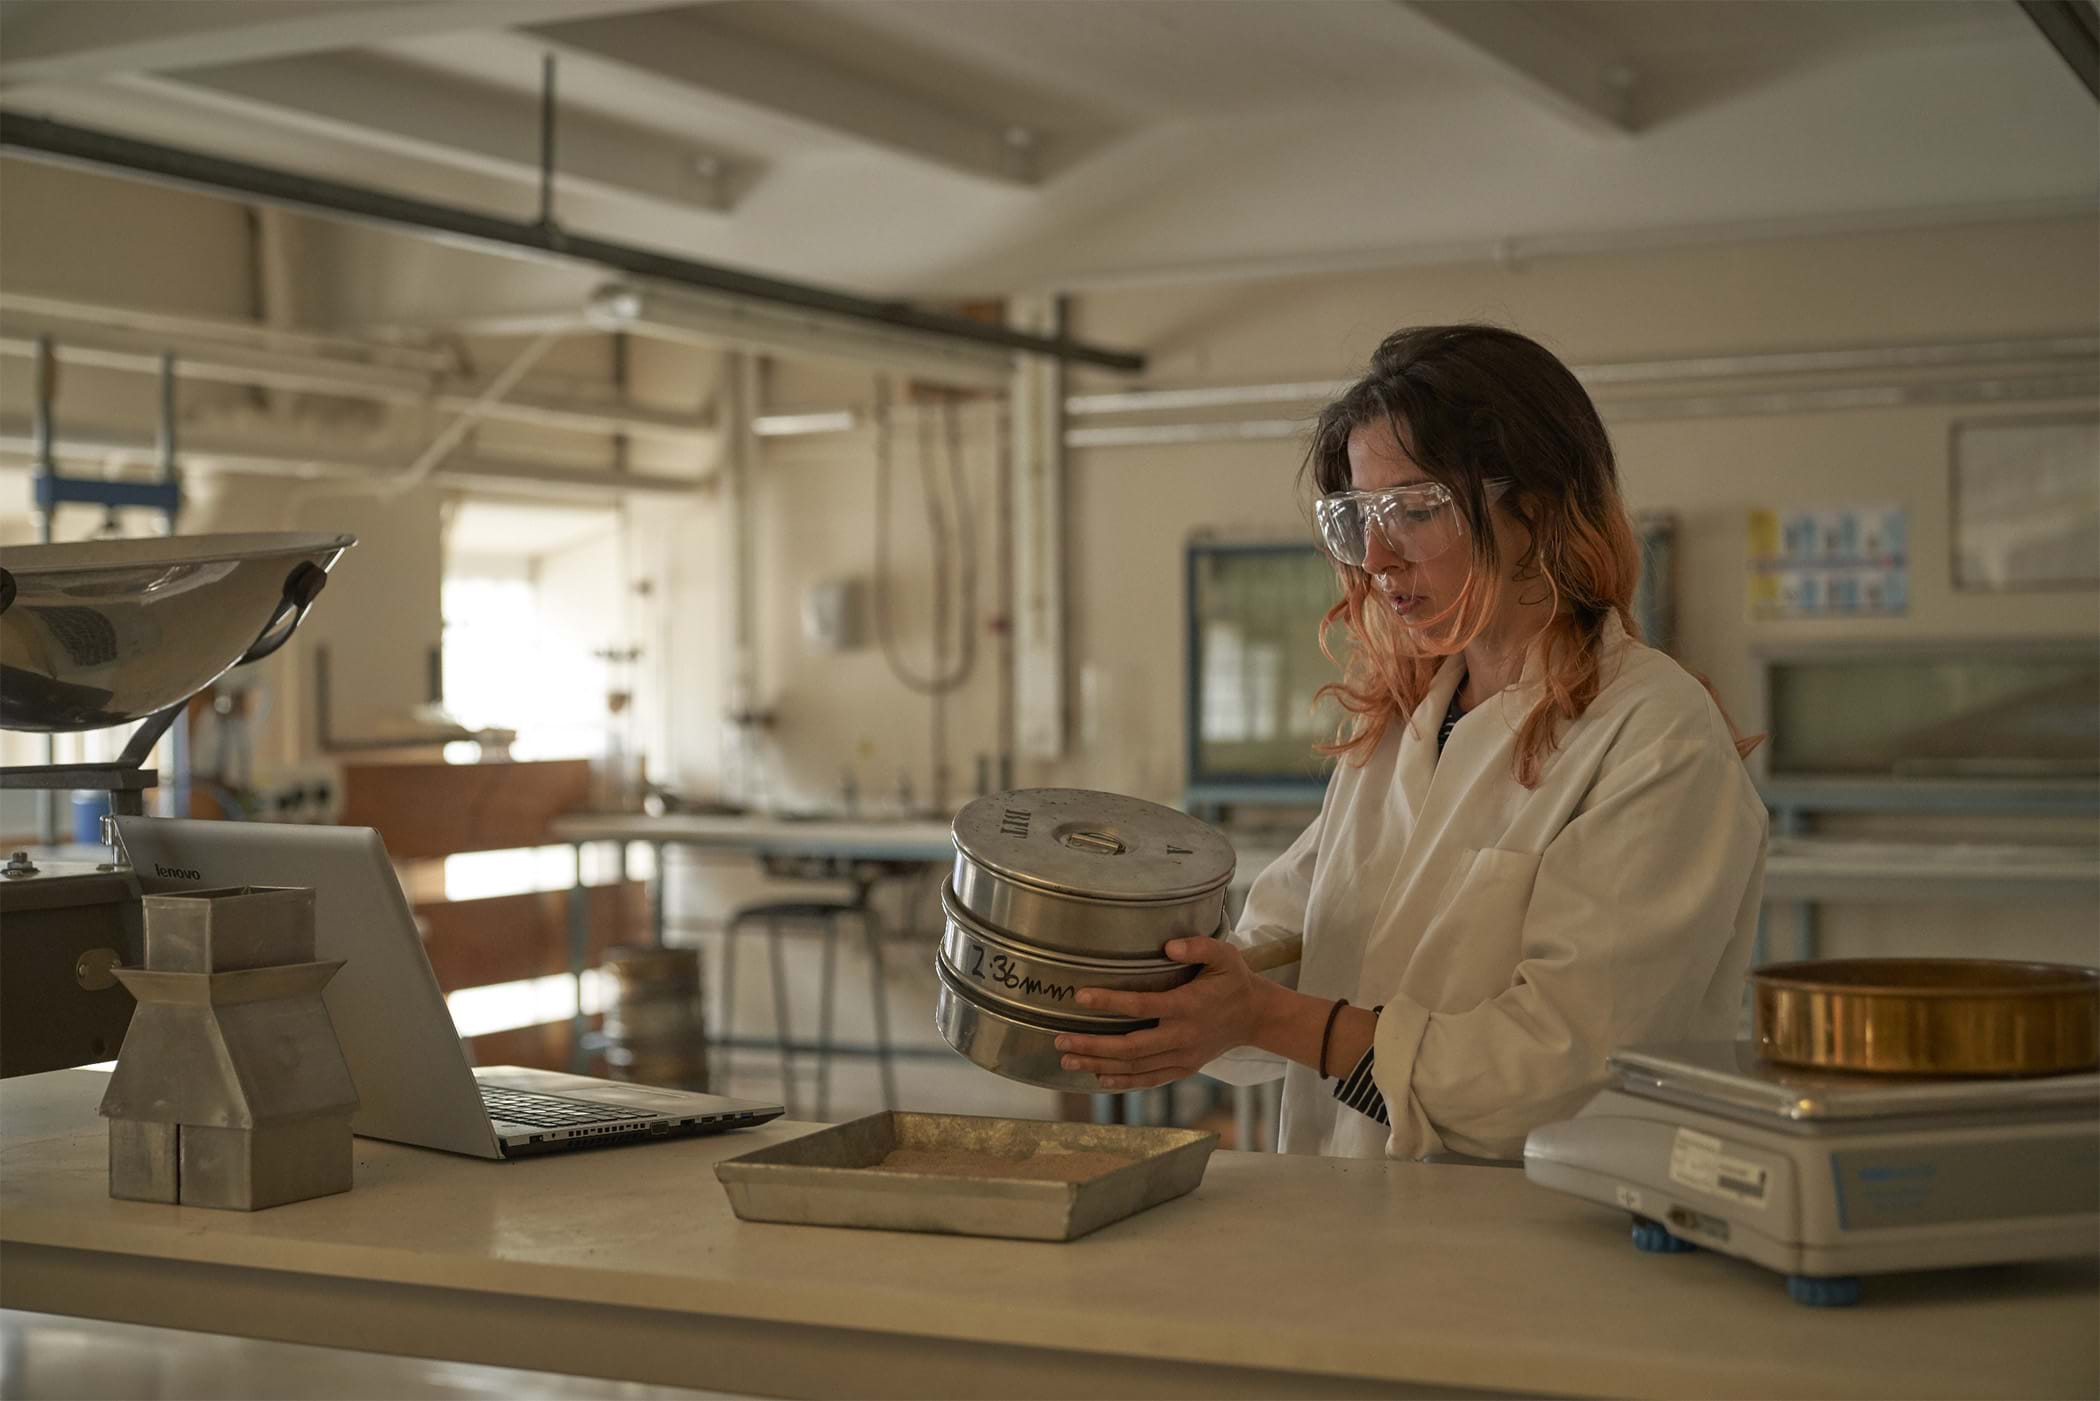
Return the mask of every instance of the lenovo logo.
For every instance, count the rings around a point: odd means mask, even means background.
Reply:
[[[156,862],[154,866],[155,874],[161,878],[181,879],[191,881],[199,881],[203,878],[198,870],[165,866]]]

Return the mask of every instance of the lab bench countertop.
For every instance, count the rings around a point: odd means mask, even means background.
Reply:
[[[2100,1271],[2093,1260],[1871,1278],[1861,1307],[1817,1311],[1792,1304],[1776,1275],[1715,1254],[1645,1257],[1630,1246],[1626,1216],[1535,1187],[1516,1169],[1217,1153],[1196,1192],[1066,1245],[738,1222],[712,1172],[717,1161],[817,1128],[787,1121],[731,1134],[496,1163],[357,1139],[354,1191],[247,1215],[109,1199],[100,1073],[64,1071],[0,1082],[0,1301],[5,1307],[392,1353],[765,1395],[1391,1395],[1481,1392],[1659,1396],[2092,1396],[2100,1386]]]

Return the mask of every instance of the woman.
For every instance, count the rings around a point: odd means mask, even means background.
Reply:
[[[1129,1036],[1060,1036],[1065,1066],[1097,1073],[1106,1090],[1150,1087],[1199,1070],[1240,1084],[1283,1076],[1283,1150],[1350,1156],[1518,1158],[1531,1128],[1570,1116],[1603,1084],[1605,1055],[1629,1043],[1734,1037],[1761,893],[1766,819],[1731,726],[1701,681],[1629,635],[1638,559],[1606,431],[1580,383],[1543,347],[1506,329],[1455,325],[1401,330],[1378,347],[1367,374],[1320,414],[1307,463],[1322,542],[1337,563],[1345,595],[1322,626],[1343,622],[1351,645],[1336,695],[1349,716],[1320,816],[1255,883],[1233,940],[1189,939],[1167,945],[1169,957],[1205,965],[1201,976],[1169,994],[1082,991],[1088,1008],[1159,1022]],[[1241,949],[1302,934],[1303,960],[1275,982],[1247,970]]]

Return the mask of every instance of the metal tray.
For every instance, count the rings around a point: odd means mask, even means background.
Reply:
[[[721,1162],[715,1167],[735,1213],[742,1220],[1058,1241],[1071,1240],[1193,1190],[1201,1179],[1218,1135],[1193,1130],[1056,1122],[891,1111],[872,1115]],[[1081,1182],[891,1170],[878,1166],[895,1149],[980,1154],[1014,1160],[1050,1153],[1104,1153],[1135,1160]]]

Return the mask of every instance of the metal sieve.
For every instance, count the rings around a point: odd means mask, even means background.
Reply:
[[[1232,846],[1216,829],[1173,809],[1127,796],[1082,789],[1025,789],[979,798],[960,810],[952,831],[957,854],[951,883],[956,904],[982,925],[1036,948],[1094,957],[1158,959],[1163,945],[1174,938],[1214,934],[1222,923],[1225,895],[1237,861]]]
[[[1074,998],[1079,988],[1094,987],[1143,992],[1167,991],[1190,980],[1200,972],[1200,965],[1156,959],[1102,959],[1045,951],[988,929],[959,907],[951,890],[942,890],[946,925],[939,952],[951,973],[979,999],[1023,1016],[1039,1013],[1088,1020],[1117,1020],[1081,1009]]]
[[[945,957],[935,956],[937,982],[935,1024],[943,1038],[953,1049],[980,1067],[1021,1083],[1073,1093],[1101,1093],[1098,1077],[1091,1072],[1063,1070],[1054,1038],[1060,1033],[1121,1034],[1156,1025],[1148,1021],[1084,1021],[1045,1013],[1013,1014],[977,1000],[948,967]]]
[[[2100,1064],[2100,970],[2081,966],[1983,959],[1890,958],[1811,961],[1767,966],[1751,973],[1758,1050],[1770,1061],[1819,1069],[1913,1075],[2044,1075],[2089,1070]]]
[[[1208,825],[1167,807],[1093,789],[1018,789],[978,799],[964,807],[954,821],[955,866],[942,900],[947,923],[935,963],[940,982],[936,1022],[945,1040],[974,1063],[1016,1081],[1067,1091],[1100,1092],[1096,1075],[1062,1070],[1054,1042],[1059,1030],[1119,1035],[1155,1024],[1086,1012],[1075,1004],[1076,991],[1089,986],[1148,992],[1170,991],[1200,974],[1200,966],[1164,959],[1162,947],[1176,938],[1219,934],[1236,857],[1229,841]]]

